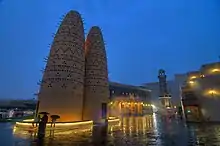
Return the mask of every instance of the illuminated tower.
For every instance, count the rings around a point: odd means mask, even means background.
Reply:
[[[83,101],[85,65],[84,44],[84,32],[83,23],[81,17],[79,13],[74,11],[70,11],[65,17],[62,22],[54,38],[43,76],[43,78],[40,84],[40,89],[38,97],[39,99],[39,112],[47,112],[51,114],[56,114],[61,116],[60,121],[64,122],[73,121],[82,121],[82,115]]]
[[[106,118],[108,116],[107,113],[107,104],[109,96],[108,76],[107,63],[106,52],[105,48],[102,34],[100,28],[96,26],[95,26],[90,29],[90,30],[86,39],[85,56],[86,56],[85,65],[86,63],[85,70],[85,82],[84,103],[83,120],[93,120],[94,122],[98,122],[102,119]]]
[[[162,106],[167,107],[171,107],[171,96],[168,91],[167,88],[167,84],[165,70],[161,69],[160,68],[158,77],[159,81],[159,87],[160,91],[159,98],[161,102]]]

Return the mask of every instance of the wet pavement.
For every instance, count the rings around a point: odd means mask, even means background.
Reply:
[[[107,126],[109,127],[101,126],[95,126],[92,131],[82,132],[70,131],[56,132],[55,130],[54,136],[47,136],[44,141],[41,141],[41,145],[56,146],[78,146],[82,145],[87,146],[92,145],[96,146],[100,145],[115,146],[175,146],[220,146],[220,124],[189,124],[187,125],[183,122],[179,120],[173,119],[163,119],[159,116],[153,115],[154,116],[136,117],[124,117],[119,124]],[[10,123],[0,123],[0,146],[20,146],[39,145],[39,141],[37,141],[35,136],[26,131],[16,131]]]

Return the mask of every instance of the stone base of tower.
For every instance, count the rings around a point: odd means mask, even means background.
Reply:
[[[172,106],[171,101],[171,96],[160,96],[159,98],[161,106],[166,107],[164,108],[171,107]]]
[[[108,102],[109,101],[98,98],[98,96],[93,96],[95,97],[89,96],[89,98],[86,98],[84,105],[83,112],[83,121],[90,120],[91,120],[95,123],[98,123],[103,121],[103,119],[108,119]]]
[[[67,95],[63,94],[63,96],[62,96],[58,94],[54,94],[53,97],[54,98],[49,98],[43,97],[40,99],[39,100],[39,109],[38,113],[43,112],[47,112],[51,115],[59,115],[60,117],[60,119],[58,119],[58,122],[67,122],[82,121],[82,116],[83,102],[82,98],[72,95]],[[50,117],[49,120],[51,120]]]

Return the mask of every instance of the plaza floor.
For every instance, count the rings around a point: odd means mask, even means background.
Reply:
[[[94,127],[92,131],[80,132],[73,131],[55,132],[53,136],[47,136],[43,142],[42,140],[42,145],[49,146],[74,146],[74,145],[78,146],[83,145],[87,146],[92,145],[96,146],[100,145],[115,146],[176,146],[195,146],[199,145],[204,146],[220,146],[220,125],[216,124],[186,124],[180,120],[172,119],[162,118],[156,115],[140,117],[126,117],[122,118],[120,123],[115,125],[109,125],[106,130],[102,130],[107,127],[99,126]],[[17,132],[13,131],[13,125],[9,123],[0,123],[0,146],[19,146],[39,145],[39,142],[34,135],[28,132]]]

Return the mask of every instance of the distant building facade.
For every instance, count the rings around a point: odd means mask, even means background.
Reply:
[[[152,114],[152,108],[151,95],[150,93],[151,91],[144,87],[139,86],[135,86],[123,84],[112,82],[109,83],[110,101],[111,101],[109,107],[110,105],[109,112],[110,116],[114,116],[133,115],[137,115]]]
[[[188,72],[187,77],[188,75],[185,85],[182,86],[182,104],[184,111],[185,116],[187,121],[220,121],[220,116],[217,111],[220,111],[220,62],[215,62],[217,63],[213,63],[202,65],[201,67],[198,71]]]

